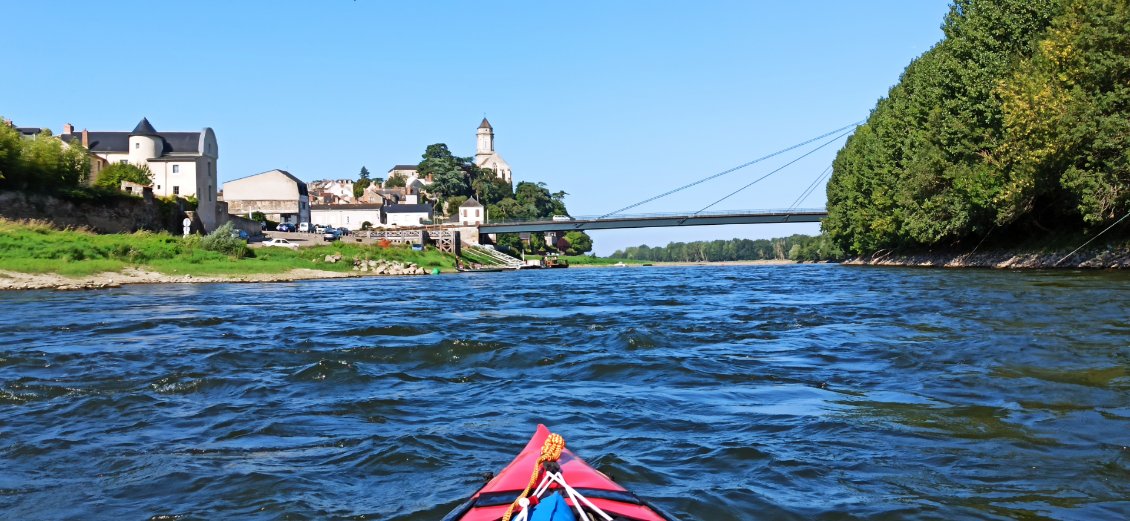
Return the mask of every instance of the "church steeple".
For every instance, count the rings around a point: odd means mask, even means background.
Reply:
[[[494,147],[493,143],[494,137],[493,129],[488,120],[484,117],[476,132],[477,138],[476,155],[488,155],[494,153]]]

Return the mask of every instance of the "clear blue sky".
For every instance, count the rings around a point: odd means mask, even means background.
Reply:
[[[129,130],[146,116],[160,132],[214,128],[220,144],[219,176],[221,182],[279,167],[304,179],[355,178],[362,165],[381,178],[393,164],[417,162],[426,145],[443,141],[458,155],[474,154],[474,131],[485,113],[496,129],[496,149],[512,166],[515,180],[539,181],[570,194],[566,200],[572,215],[599,215],[862,119],[895,82],[907,63],[939,41],[947,0],[645,2],[641,1],[493,2],[405,2],[322,0],[318,1],[84,2],[10,2],[5,5],[4,81],[0,81],[0,113],[24,126],[46,126],[59,133],[64,122],[92,130]],[[817,225],[784,225],[595,232],[596,251],[602,255],[630,245],[736,237],[754,238],[818,232]],[[787,207],[832,161],[838,142],[717,206],[719,210]],[[795,157],[799,152],[730,175],[691,191],[632,210],[640,213],[698,209]],[[807,199],[804,206],[824,206],[823,187]]]

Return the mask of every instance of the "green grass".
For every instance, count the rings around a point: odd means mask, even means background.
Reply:
[[[301,268],[340,272],[351,272],[354,258],[414,263],[426,269],[438,268],[444,271],[454,271],[454,257],[435,250],[415,251],[406,246],[383,247],[342,242],[292,250],[281,248],[254,248],[247,257],[235,257],[203,249],[198,235],[183,238],[164,233],[141,232],[130,234],[111,234],[101,235],[79,230],[58,230],[41,223],[23,223],[0,220],[0,270],[30,273],[55,273],[67,276],[82,276],[105,272],[119,272],[127,266],[169,274],[211,276],[239,276],[264,273],[275,274]],[[325,263],[325,256],[340,254],[343,260],[336,263]]]

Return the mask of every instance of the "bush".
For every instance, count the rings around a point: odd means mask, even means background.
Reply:
[[[201,247],[205,250],[217,252],[236,257],[242,257],[246,256],[248,248],[244,240],[233,234],[237,232],[231,222],[228,222],[218,228],[211,233],[200,240]]]

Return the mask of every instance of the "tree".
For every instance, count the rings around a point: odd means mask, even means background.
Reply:
[[[566,233],[564,237],[568,244],[567,254],[571,255],[578,255],[586,253],[592,250],[592,240],[585,232],[573,230]]]
[[[19,132],[4,122],[3,118],[0,118],[0,186],[4,186],[12,182],[20,177],[18,170],[20,165],[19,161],[21,148],[21,140]]]
[[[384,186],[385,188],[406,187],[406,180],[403,175],[397,174],[392,176],[391,176],[385,181]]]
[[[359,179],[362,180],[366,180],[366,181],[370,180],[370,173],[365,166],[362,166],[359,175]]]
[[[151,184],[152,175],[148,166],[139,166],[127,163],[115,163],[100,171],[94,183],[97,187],[112,189],[116,190],[120,188],[122,182],[126,181],[143,185],[147,185]]]
[[[829,214],[823,228],[841,247],[856,253],[908,246],[953,245],[970,238],[982,237],[996,226],[1013,224],[1031,215],[1029,195],[1009,196],[1009,179],[1002,170],[1001,146],[1005,139],[1005,119],[997,83],[1012,76],[1015,66],[1030,56],[1052,20],[1062,12],[1062,0],[955,0],[943,24],[944,40],[911,63],[886,98],[880,100],[865,124],[858,128],[837,155],[827,190]]]

